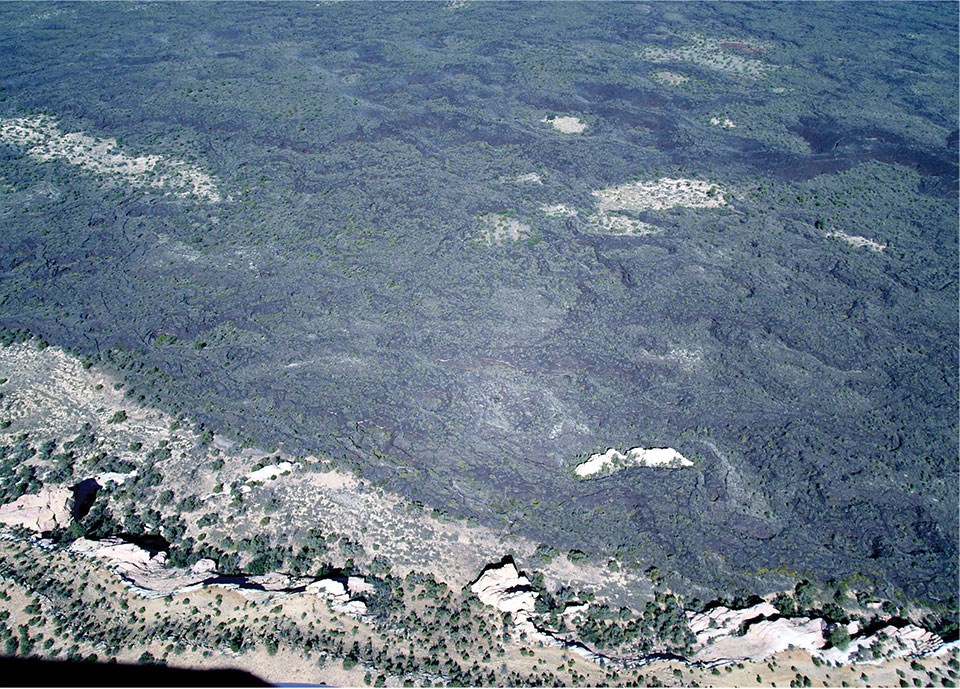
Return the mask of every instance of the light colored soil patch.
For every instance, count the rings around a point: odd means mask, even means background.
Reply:
[[[506,242],[515,242],[528,238],[532,232],[530,226],[510,215],[503,213],[485,213],[478,217],[482,240],[489,245],[502,244]]]
[[[582,133],[587,129],[588,125],[578,117],[568,116],[554,117],[556,116],[547,116],[540,121],[551,125],[560,132],[567,134],[578,134]]]
[[[681,178],[662,178],[657,180],[634,182],[593,191],[593,195],[597,200],[596,211],[586,218],[585,228],[589,233],[628,236],[645,236],[659,233],[661,229],[657,226],[619,212],[633,213],[647,211],[658,211],[676,207],[703,208],[717,208],[727,204],[725,193],[718,185],[703,181]],[[545,214],[557,217],[578,215],[578,210],[561,204],[540,206]]]
[[[542,179],[538,173],[528,173],[523,175],[517,176],[514,180],[515,183],[522,184],[527,184],[542,185],[543,183]]]
[[[661,229],[654,225],[640,221],[624,215],[613,213],[598,212],[592,215],[587,219],[587,230],[599,234],[641,236],[645,236],[659,233]]]
[[[671,86],[678,86],[690,81],[690,78],[684,75],[674,72],[663,70],[658,70],[650,74],[651,79],[658,83]]]
[[[675,207],[714,208],[726,205],[725,193],[717,185],[700,180],[663,178],[649,182],[636,182],[594,191],[593,195],[598,199],[598,208],[601,212],[622,210],[627,211],[661,210]]]
[[[717,126],[728,129],[736,128],[737,126],[733,121],[728,118],[712,117],[709,123],[713,126]]]
[[[575,469],[575,474],[580,478],[586,478],[615,471],[630,466],[638,466],[668,468],[692,467],[694,463],[685,458],[673,448],[631,448],[624,454],[613,448],[609,448],[606,452],[594,454],[585,462],[578,465]]]
[[[555,205],[542,205],[540,209],[545,215],[553,217],[574,217],[578,215],[577,209],[563,204],[557,204]]]
[[[94,174],[123,181],[137,187],[150,187],[166,189],[168,193],[183,197],[194,196],[204,201],[217,202],[222,199],[213,179],[198,168],[183,161],[167,159],[159,155],[132,156],[120,151],[116,140],[95,138],[81,132],[65,133],[60,130],[56,119],[43,115],[32,117],[0,119],[0,141],[22,148],[29,157],[39,161],[62,160]]]
[[[278,464],[273,464],[265,466],[255,471],[250,472],[247,476],[247,482],[264,482],[274,480],[280,476],[292,472],[297,465],[285,461]]]
[[[191,433],[171,431],[176,426],[173,418],[159,411],[139,406],[124,395],[123,385],[110,376],[97,369],[84,370],[79,360],[54,347],[39,350],[33,343],[0,347],[0,376],[9,379],[4,386],[3,413],[11,426],[0,433],[0,442],[13,443],[16,436],[25,431],[39,437],[66,439],[78,435],[86,423],[104,443],[104,450],[121,458],[138,462],[138,453],[130,449],[131,444],[138,442],[149,449],[165,441],[173,459],[191,450],[196,443],[188,437]],[[127,418],[121,422],[111,422],[117,412],[123,412]]]
[[[866,248],[875,252],[883,252],[888,246],[862,236],[850,235],[841,231],[830,231],[826,236],[832,238],[838,239],[852,246],[860,248]]]
[[[685,62],[733,76],[750,79],[758,79],[773,70],[772,66],[746,55],[761,54],[767,49],[755,42],[748,44],[733,40],[712,38],[697,34],[681,36],[688,44],[669,48],[657,46],[646,46],[636,53],[636,57],[650,62],[659,63]]]

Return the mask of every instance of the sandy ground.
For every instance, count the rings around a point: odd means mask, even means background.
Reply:
[[[511,241],[518,241],[528,238],[531,232],[530,226],[509,215],[501,213],[486,213],[478,216],[482,240],[489,245],[500,244]]]
[[[690,81],[690,78],[684,75],[674,72],[663,70],[659,70],[651,73],[650,76],[652,80],[665,85],[678,86]]]
[[[725,192],[716,185],[706,181],[681,178],[663,178],[647,182],[639,181],[597,190],[592,193],[597,199],[597,207],[602,212],[622,210],[627,211],[661,210],[675,207],[714,208],[726,205]]]
[[[827,237],[838,239],[852,246],[860,248],[866,248],[875,252],[882,252],[887,248],[887,244],[882,244],[862,236],[852,235],[839,231],[832,231],[826,234]]]
[[[559,117],[545,117],[540,121],[549,124],[559,131],[566,134],[578,134],[582,133],[587,129],[588,125],[578,117],[568,116],[563,116]]]
[[[660,233],[661,229],[651,224],[620,214],[601,211],[593,214],[586,219],[586,226],[589,231],[599,234],[639,236],[647,236]]]
[[[709,123],[713,126],[717,126],[728,129],[736,128],[737,126],[733,121],[728,118],[712,117]]]
[[[63,160],[86,171],[125,182],[137,187],[163,188],[180,197],[196,197],[204,201],[217,202],[222,199],[213,179],[198,168],[182,161],[168,159],[159,155],[132,156],[120,151],[116,140],[111,138],[103,139],[90,136],[81,132],[63,133],[55,118],[40,115],[35,117],[28,117],[0,119],[0,140],[21,147],[28,156],[38,161]]]
[[[752,79],[757,79],[771,72],[775,67],[747,55],[761,55],[769,50],[770,46],[754,41],[747,43],[741,42],[736,39],[718,39],[696,34],[678,36],[687,41],[686,45],[669,48],[657,46],[646,46],[636,52],[636,58],[656,63],[685,62],[724,73],[730,76]]]
[[[541,210],[544,214],[553,217],[574,217],[578,215],[577,209],[563,204],[556,204],[554,205],[542,205]]]

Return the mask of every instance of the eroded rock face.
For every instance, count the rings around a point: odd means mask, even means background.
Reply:
[[[481,602],[503,612],[516,613],[523,612],[528,615],[534,611],[537,594],[533,589],[529,580],[519,573],[514,563],[508,560],[499,565],[486,569],[476,582],[470,586],[471,591],[477,595]]]
[[[722,606],[702,613],[688,613],[688,625],[697,638],[696,651],[691,660],[708,665],[718,665],[750,659],[759,660],[787,650],[790,646],[806,650],[812,655],[827,662],[843,664],[878,663],[891,658],[921,656],[934,653],[944,645],[943,639],[936,634],[911,624],[900,627],[889,625],[869,635],[856,636],[860,631],[860,623],[855,621],[846,626],[851,638],[846,649],[828,647],[827,638],[832,627],[825,620],[817,618],[780,618],[777,609],[769,603],[765,602],[745,609],[733,610]],[[748,624],[742,636],[739,631]]]
[[[331,598],[347,597],[346,587],[342,582],[331,579],[321,579],[310,584],[306,587],[306,591],[315,595]]]
[[[693,660],[707,664],[739,661],[748,659],[759,660],[787,650],[789,646],[813,652],[823,648],[826,644],[824,633],[827,625],[823,620],[806,618],[781,618],[779,619],[765,619],[750,625],[743,636],[724,636],[716,638],[712,643],[700,649],[695,655]]]
[[[191,573],[199,575],[203,575],[215,573],[216,569],[216,562],[213,560],[208,558],[204,558],[197,561],[191,568]]]
[[[360,577],[349,577],[346,582],[335,579],[321,579],[313,582],[306,586],[306,592],[327,600],[333,610],[357,617],[367,614],[367,607],[364,601],[357,599],[351,599],[352,594],[366,593],[374,590],[372,586]]]
[[[759,618],[767,618],[776,616],[780,613],[772,604],[765,602],[745,609],[733,610],[723,606],[717,607],[702,613],[688,613],[688,625],[696,637],[698,644],[705,645],[713,638],[735,634],[739,631],[740,626],[745,622]]]
[[[351,595],[368,594],[375,592],[375,587],[361,577],[352,576],[347,578],[347,590]]]
[[[121,572],[158,573],[163,570],[166,560],[166,554],[162,552],[153,554],[133,543],[127,542],[117,538],[109,538],[101,540],[93,540],[81,538],[73,542],[70,547],[70,551],[88,556],[106,560],[116,565]]]
[[[872,634],[852,639],[846,649],[831,648],[821,651],[818,655],[827,662],[852,663],[870,663],[879,662],[883,659],[911,656],[921,656],[936,652],[945,643],[939,635],[910,624],[900,628],[889,625]]]
[[[15,526],[19,526],[38,532],[44,532],[59,528],[65,528],[70,525],[74,498],[71,489],[60,487],[44,487],[36,494],[22,496],[13,502],[0,507],[0,523]]]

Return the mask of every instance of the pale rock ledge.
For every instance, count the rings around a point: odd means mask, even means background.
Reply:
[[[350,577],[345,581],[334,579],[320,579],[306,586],[305,592],[327,600],[330,606],[334,611],[348,614],[355,617],[361,617],[367,614],[367,607],[364,601],[351,598],[351,594],[368,593],[373,592],[373,586],[368,583],[360,577]]]
[[[520,574],[512,561],[507,560],[499,566],[494,566],[485,570],[478,579],[470,588],[484,604],[494,607],[502,612],[516,613],[521,612],[530,613],[534,611],[537,594],[533,589],[529,580]]]
[[[13,502],[0,507],[0,524],[23,527],[38,532],[50,531],[58,527],[64,528],[69,526],[74,499],[73,493],[69,488],[55,487],[44,487],[36,494],[23,495]]]
[[[826,645],[825,633],[826,623],[820,618],[779,618],[777,619],[764,619],[750,626],[742,636],[725,636],[714,639],[713,643],[701,648],[693,657],[694,661],[706,664],[722,664],[744,660],[760,660],[787,650],[791,647],[802,649],[810,653],[815,653]]]
[[[687,612],[688,626],[697,638],[697,644],[705,646],[714,638],[737,634],[742,624],[747,621],[778,616],[780,612],[769,602],[765,602],[744,609],[732,610],[722,605],[702,613]]]
[[[507,557],[497,565],[492,565],[484,570],[478,579],[471,585],[470,589],[482,603],[505,613],[511,613],[518,633],[525,634],[528,640],[548,646],[560,647],[565,644],[551,634],[543,632],[537,628],[533,621],[538,593],[533,588],[530,581],[520,574],[512,560]]]

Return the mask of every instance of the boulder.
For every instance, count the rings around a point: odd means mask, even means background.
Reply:
[[[355,593],[367,586],[373,588],[359,577],[349,577],[346,582],[334,579],[321,579],[313,582],[305,587],[305,591],[327,600],[332,610],[339,612],[343,612],[355,617],[361,617],[367,613],[367,605],[361,600],[351,599],[350,593]],[[357,589],[349,589],[351,580]]]
[[[213,559],[204,558],[197,561],[191,568],[191,573],[201,575],[215,573],[216,569],[216,563]]]

